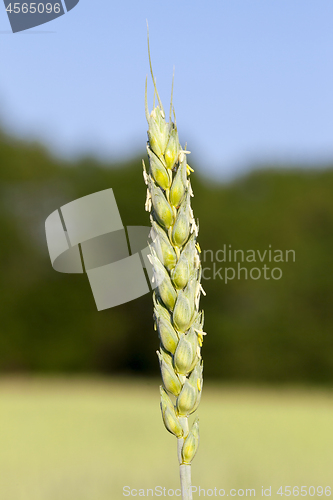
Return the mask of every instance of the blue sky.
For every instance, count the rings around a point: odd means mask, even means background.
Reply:
[[[333,161],[333,0],[284,0],[152,1],[81,1],[71,12],[49,23],[24,33],[11,34],[4,6],[0,6],[0,57],[2,69],[0,79],[0,121],[5,128],[18,136],[41,140],[59,156],[71,157],[87,153],[110,159],[130,156],[144,150],[146,138],[146,122],[144,112],[144,82],[149,69],[146,38],[146,18],[149,22],[152,59],[159,92],[167,109],[169,103],[173,65],[175,69],[174,100],[181,143],[187,142],[193,158],[204,174],[225,177],[236,175],[256,163],[265,161],[319,163]],[[151,108],[153,92],[151,82],[149,86]]]

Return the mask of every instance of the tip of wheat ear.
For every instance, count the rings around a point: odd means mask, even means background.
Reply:
[[[200,247],[197,241],[198,229],[191,206],[191,198],[193,194],[190,182],[190,175],[193,170],[187,163],[188,148],[180,146],[173,103],[174,71],[173,72],[169,119],[167,123],[163,106],[158,92],[153,72],[150,52],[148,24],[147,24],[148,52],[150,71],[154,89],[154,99],[153,110],[149,112],[147,92],[147,77],[145,85],[145,112],[148,124],[148,139],[147,148],[149,163],[149,169],[144,168],[144,179],[147,186],[146,210],[150,211],[154,237],[151,246],[150,260],[153,267],[156,288],[153,295],[154,305],[154,323],[160,339],[160,347],[158,354],[163,384],[161,388],[161,409],[163,421],[166,429],[177,437],[179,442],[179,461],[182,466],[189,465],[196,453],[199,442],[199,425],[197,419],[189,430],[188,418],[197,408],[201,398],[203,383],[203,366],[201,352],[203,340],[203,312],[199,310],[200,296],[202,292],[201,279]],[[159,103],[155,107],[155,96]]]

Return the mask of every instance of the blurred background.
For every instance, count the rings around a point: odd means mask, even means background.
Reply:
[[[11,36],[5,9],[0,10],[1,59],[3,70],[0,80],[0,306],[0,397],[2,404],[0,435],[0,497],[8,499],[74,500],[122,498],[122,487],[178,486],[175,442],[162,428],[158,405],[159,370],[156,355],[158,340],[152,323],[152,301],[149,295],[115,308],[98,312],[86,276],[59,274],[50,267],[43,222],[52,211],[77,198],[112,186],[124,225],[149,225],[141,163],[145,153],[144,81],[148,70],[146,23],[148,18],[154,71],[164,106],[168,108],[173,64],[176,70],[174,99],[181,142],[191,151],[194,214],[200,219],[200,247],[204,250],[239,249],[295,251],[295,261],[244,263],[244,267],[280,267],[282,279],[234,279],[227,283],[219,278],[203,280],[206,339],[204,345],[206,395],[201,402],[202,444],[193,466],[197,485],[204,487],[256,488],[286,485],[328,486],[333,463],[332,400],[333,366],[333,285],[332,278],[333,222],[332,63],[333,57],[332,2],[271,0],[220,2],[127,2],[90,5],[82,0],[69,14],[37,29]],[[150,109],[153,92],[149,82]],[[226,265],[215,260],[217,269]]]

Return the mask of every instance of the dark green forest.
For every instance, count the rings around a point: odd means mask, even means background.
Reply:
[[[202,282],[207,295],[200,302],[205,311],[205,339],[203,349],[206,378],[232,381],[312,383],[333,383],[333,291],[332,268],[333,234],[333,168],[261,168],[225,184],[207,180],[203,175],[204,167],[194,163],[192,178],[194,212],[200,223],[199,239],[206,279]],[[55,159],[39,145],[19,141],[2,134],[0,138],[0,326],[0,370],[4,373],[108,373],[158,375],[159,369],[155,352],[159,344],[152,320],[152,302],[150,294],[116,308],[98,312],[86,276],[56,273],[50,265],[44,230],[45,219],[52,211],[77,198],[108,188],[113,188],[124,225],[149,225],[149,218],[144,209],[146,191],[142,176],[141,155],[124,163],[104,164],[92,158],[85,158],[71,163]],[[228,257],[228,250],[232,250],[231,261],[223,262],[223,256]],[[249,271],[242,270],[238,276],[238,263]],[[236,278],[225,281],[225,268],[229,268],[226,276]],[[238,253],[235,263],[234,250],[243,250]]]

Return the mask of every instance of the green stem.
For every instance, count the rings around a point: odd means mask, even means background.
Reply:
[[[181,486],[182,500],[192,500],[191,476],[191,465],[182,464],[181,466],[180,464],[180,476]]]

